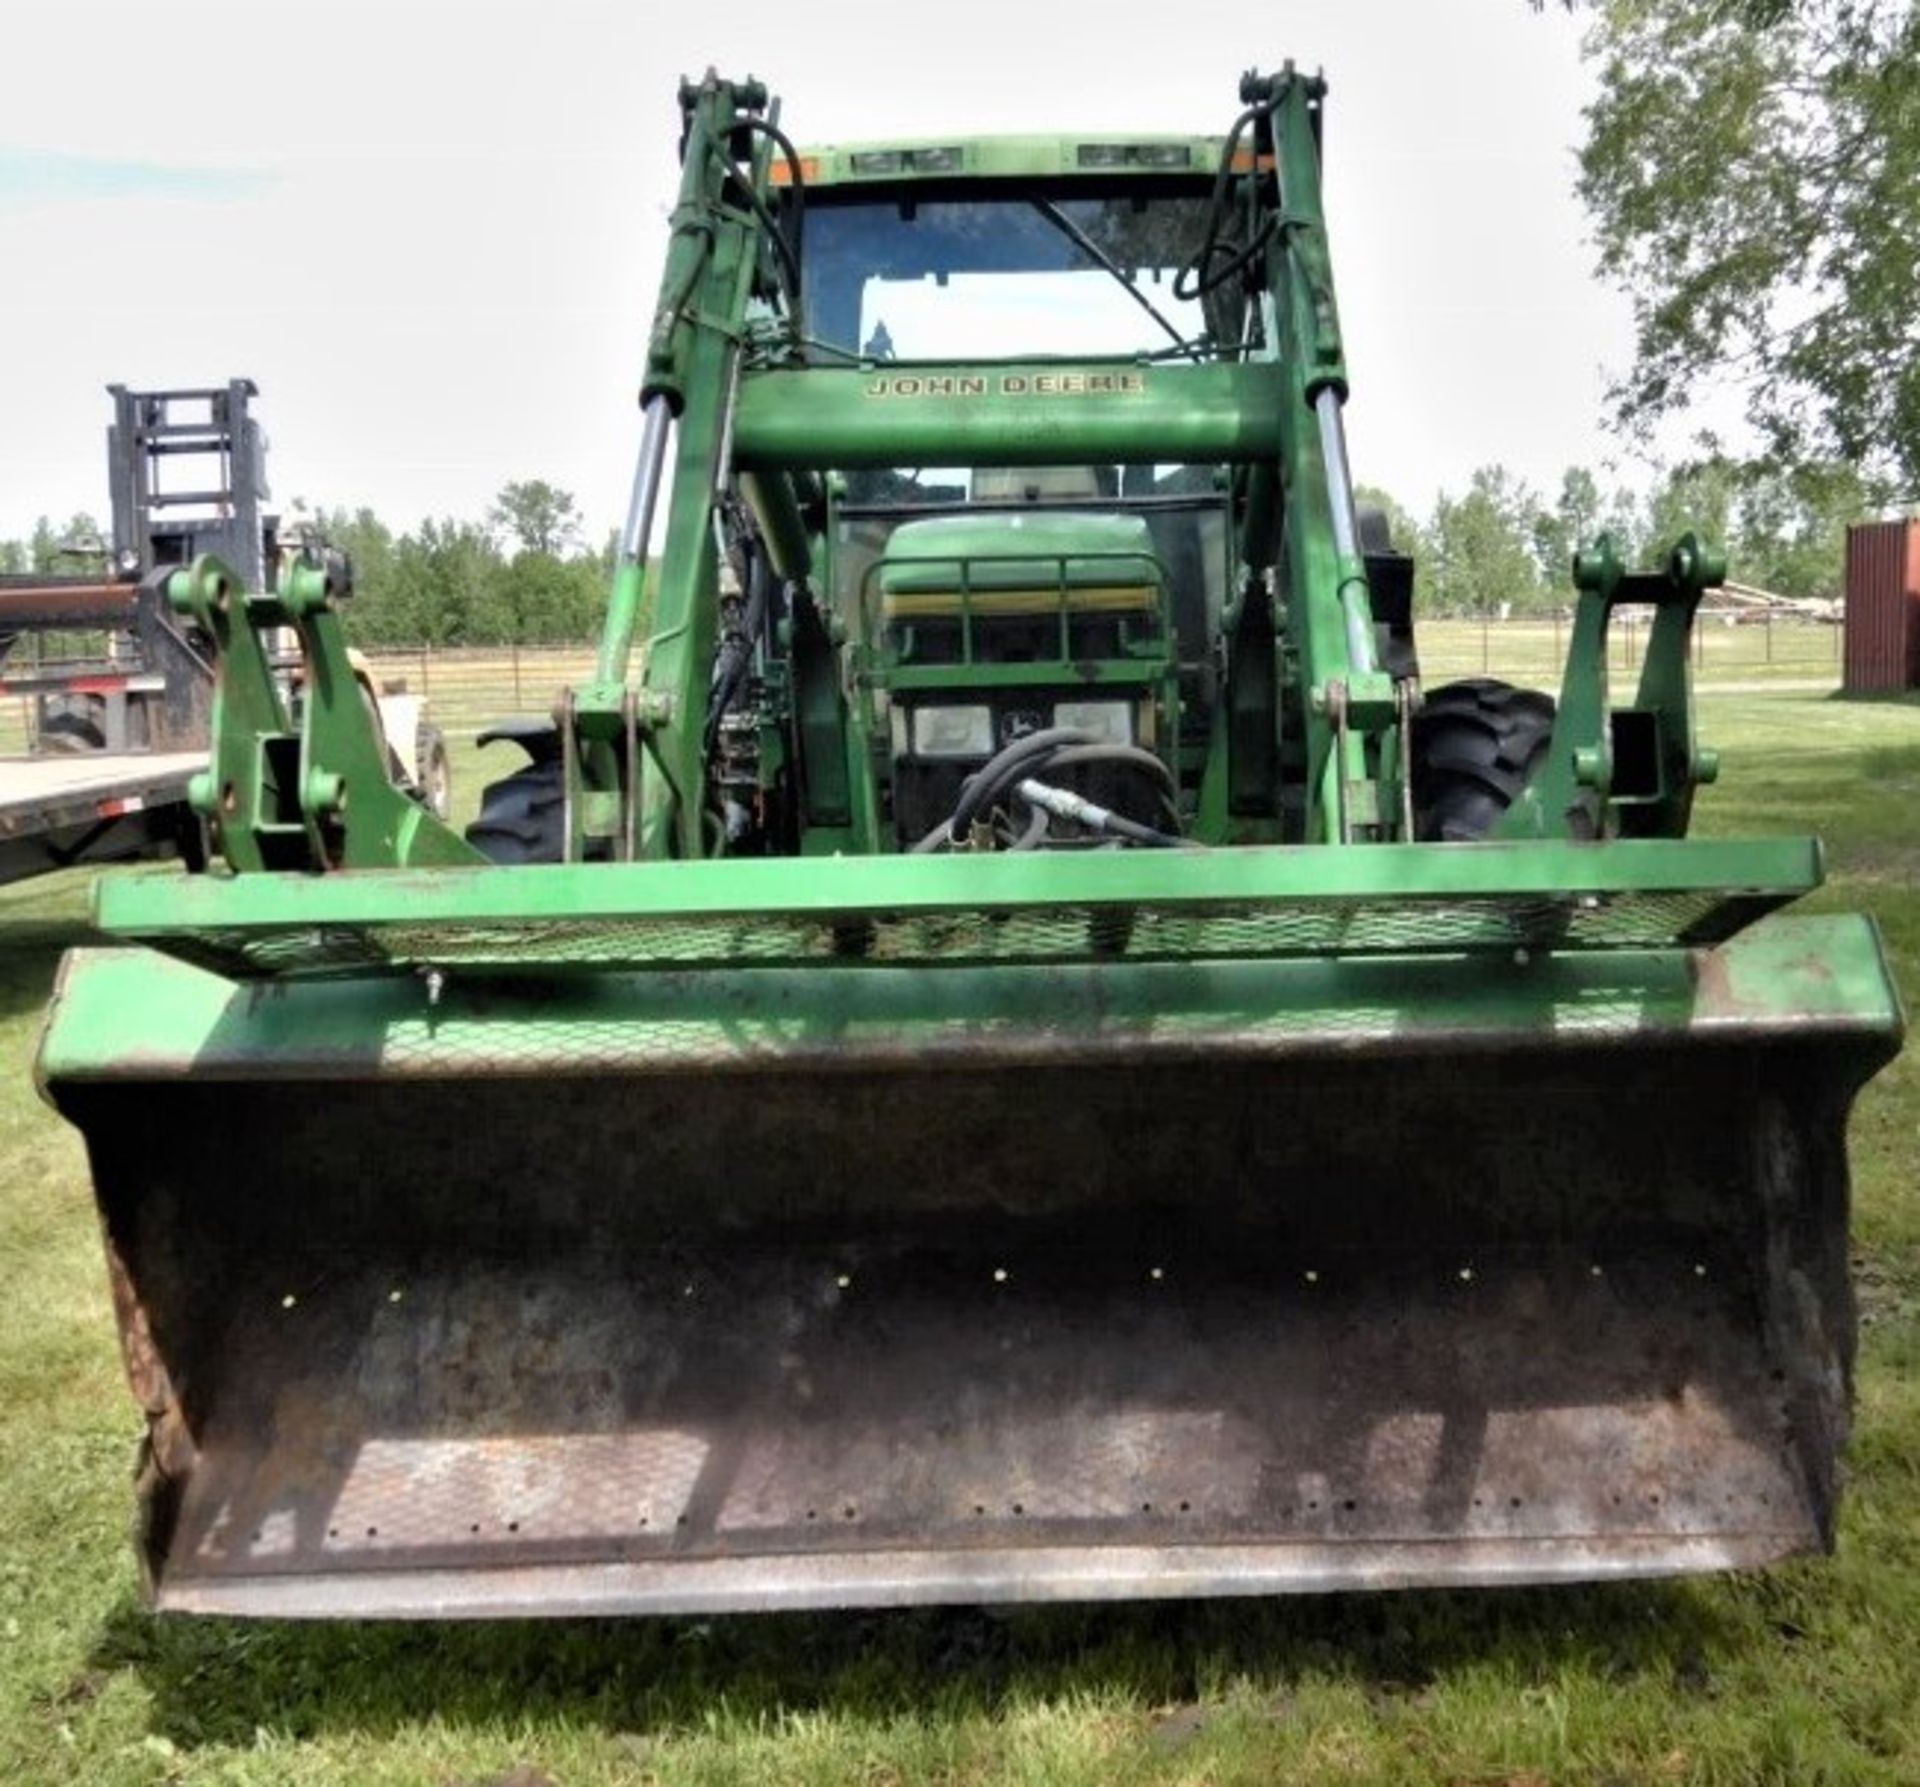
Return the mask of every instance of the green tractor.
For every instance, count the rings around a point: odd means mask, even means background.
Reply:
[[[1349,386],[1320,190],[1321,79],[1249,75],[1224,138],[1050,137],[795,149],[763,87],[710,76],[681,90],[683,176],[641,388],[642,446],[595,676],[562,694],[464,838],[390,784],[352,675],[329,571],[296,567],[270,595],[201,559],[169,591],[219,652],[217,735],[194,796],[217,850],[206,874],[103,882],[100,947],[67,958],[39,1058],[46,1094],[87,1136],[131,1383],[148,1422],[139,1475],[142,1560],[161,1609],[256,1615],[486,1616],[1231,1594],[1650,1575],[1748,1566],[1832,1543],[1853,1347],[1844,1126],[1854,1091],[1898,1049],[1903,1018],[1869,919],[1775,914],[1822,878],[1811,839],[1688,840],[1690,802],[1716,765],[1695,740],[1687,644],[1719,554],[1690,538],[1642,573],[1589,546],[1559,699],[1484,680],[1422,689],[1410,566],[1353,498],[1341,417]],[[1609,690],[1607,629],[1623,603],[1653,611],[1638,686]],[[286,710],[262,640],[296,629],[306,699]]]

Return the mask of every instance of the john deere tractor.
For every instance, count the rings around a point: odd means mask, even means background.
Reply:
[[[1320,184],[1324,82],[1291,67],[1248,78],[1222,137],[1102,134],[796,148],[762,85],[709,76],[680,90],[681,184],[640,385],[642,443],[595,675],[560,695],[464,837],[391,785],[341,641],[341,595],[324,566],[296,568],[269,594],[201,558],[168,591],[219,653],[217,736],[194,798],[215,839],[207,873],[103,883],[97,919],[114,944],[68,957],[39,1060],[46,1093],[87,1135],[130,1377],[145,1420],[141,1553],[160,1608],[263,1615],[490,1615],[1223,1594],[1648,1575],[1747,1566],[1831,1543],[1853,1347],[1843,1131],[1852,1094],[1898,1048],[1902,1017],[1868,918],[1778,914],[1822,878],[1811,839],[1688,840],[1692,798],[1717,765],[1696,739],[1687,644],[1722,557],[1692,537],[1635,571],[1601,538],[1577,557],[1578,606],[1558,698],[1489,681],[1423,686],[1411,566],[1354,498],[1342,423],[1350,386]],[[1610,686],[1608,628],[1624,604],[1651,611],[1644,671]],[[286,709],[261,641],[286,626],[301,640],[304,701]]]

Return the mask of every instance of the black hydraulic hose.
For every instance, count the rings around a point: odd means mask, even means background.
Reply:
[[[1172,772],[1163,760],[1153,753],[1137,746],[1111,742],[1094,742],[1086,744],[1062,747],[1053,760],[1056,766],[1066,766],[1085,762],[1106,761],[1124,763],[1141,769],[1151,774],[1171,791],[1174,785]]]
[[[779,267],[780,281],[790,308],[797,319],[800,277],[798,261],[791,244],[780,229],[748,173],[723,155],[716,144],[713,152],[722,157],[724,167],[737,183],[775,250]]]
[[[1270,214],[1263,219],[1250,240],[1210,277],[1202,278],[1190,292],[1182,293],[1179,289],[1180,275],[1176,275],[1175,295],[1185,300],[1204,298],[1252,263],[1265,249],[1278,228],[1280,219]],[[1206,264],[1216,259],[1219,252],[1231,247],[1226,239],[1216,238],[1209,241],[1189,270],[1197,272]]]
[[[1051,816],[1042,808],[1035,806],[1030,808],[1030,817],[1026,829],[1007,846],[1011,851],[1022,851],[1037,848],[1048,832]]]
[[[1009,743],[963,782],[955,811],[912,846],[913,854],[948,848],[960,840],[979,812],[991,806],[995,794],[1032,765],[1032,760],[1067,745],[1096,742],[1091,735],[1078,728],[1050,728],[1027,734]]]
[[[1175,797],[1176,787],[1172,772],[1158,756],[1137,746],[1108,743],[1064,748],[1050,758],[1046,766],[1049,771],[1090,763],[1114,763],[1139,769],[1152,775],[1158,780],[1163,801],[1170,814],[1177,814]]]
[[[1062,747],[1097,743],[1093,735],[1077,728],[1056,727],[1039,730],[1012,741],[964,782],[949,829],[955,838],[962,836],[979,813],[988,809],[1011,782]]]
[[[789,167],[791,190],[795,193],[794,226],[791,239],[776,221],[756,187],[750,173],[733,161],[717,142],[710,145],[730,175],[738,182],[747,202],[767,234],[780,264],[781,281],[797,327],[801,278],[800,255],[804,210],[804,192],[799,154],[785,134],[765,119],[745,116],[737,121],[742,128],[767,135],[779,148]]]
[[[749,117],[742,120],[748,130],[767,136],[780,150],[789,172],[791,231],[788,239],[789,263],[793,270],[794,288],[797,294],[803,245],[805,192],[801,157],[789,137],[777,126],[763,118]]]
[[[1094,832],[1157,848],[1189,848],[1189,841],[1175,834],[1159,831],[1064,789],[1025,777],[1016,789],[1017,797],[1030,806],[1040,808],[1078,822]]]
[[[912,845],[910,853],[926,853],[954,847],[962,840],[980,814],[990,810],[1023,779],[1078,765],[1105,763],[1137,769],[1154,776],[1163,805],[1177,825],[1178,815],[1173,774],[1159,757],[1136,746],[1104,741],[1079,728],[1048,728],[1011,741],[963,782],[955,812]],[[1108,828],[1134,842],[1159,846],[1178,845],[1184,840],[1115,815],[1116,823]],[[1030,824],[1012,848],[1035,848],[1047,827]]]
[[[1176,849],[1184,847],[1188,841],[1180,837],[1146,826],[1117,813],[1109,813],[1105,823],[1107,830],[1131,841],[1151,847]]]
[[[714,752],[723,720],[746,680],[763,633],[771,573],[761,552],[754,552],[748,570],[749,597],[740,630],[724,639],[714,685],[711,691],[703,741],[704,754],[710,759]]]
[[[1146,826],[1117,813],[1109,813],[1105,823],[1107,829],[1118,836],[1149,847],[1179,849],[1187,846],[1188,841],[1178,836]]]
[[[1224,142],[1208,204],[1201,246],[1193,260],[1177,272],[1172,289],[1175,299],[1184,302],[1202,299],[1243,269],[1264,249],[1279,221],[1269,214],[1238,253],[1232,251],[1231,241],[1219,233],[1225,217],[1233,161],[1240,138],[1250,123],[1271,113],[1271,105],[1262,103],[1248,107],[1235,121]],[[1212,265],[1224,251],[1229,259],[1216,270]]]

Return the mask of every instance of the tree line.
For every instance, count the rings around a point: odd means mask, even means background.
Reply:
[[[1848,466],[1828,463],[1776,473],[1716,456],[1665,473],[1645,492],[1606,483],[1587,467],[1569,467],[1549,498],[1498,464],[1475,470],[1463,490],[1443,491],[1422,517],[1382,490],[1362,488],[1361,499],[1384,512],[1394,546],[1415,556],[1417,605],[1426,614],[1478,616],[1545,612],[1572,603],[1572,553],[1603,531],[1611,533],[1625,563],[1642,563],[1688,530],[1727,547],[1734,580],[1793,597],[1834,597],[1842,590],[1846,524],[1875,512],[1874,494]],[[363,646],[489,646],[578,642],[596,638],[613,568],[613,540],[589,548],[572,495],[540,479],[505,485],[483,519],[432,518],[399,532],[370,508],[318,510],[310,526],[354,561],[355,593],[345,615],[349,638]],[[44,516],[26,540],[0,541],[0,572],[81,570],[102,530],[84,513],[59,530]]]
[[[343,610],[348,639],[363,646],[489,646],[578,642],[597,636],[613,569],[613,540],[597,548],[587,546],[576,501],[570,493],[538,479],[506,484],[481,520],[429,517],[410,530],[397,530],[370,508],[320,508],[300,522],[308,533],[347,553],[354,568],[354,594]],[[0,573],[76,574],[104,569],[108,556],[106,531],[84,511],[60,527],[43,515],[26,539],[0,539]]]
[[[1731,580],[1794,598],[1834,598],[1843,592],[1846,528],[1880,511],[1880,492],[1847,463],[1809,464],[1784,471],[1716,455],[1663,471],[1646,491],[1606,484],[1588,467],[1568,467],[1553,495],[1543,496],[1500,464],[1476,469],[1463,490],[1442,492],[1425,518],[1414,516],[1384,491],[1363,489],[1359,497],[1384,511],[1394,546],[1416,558],[1416,600],[1427,614],[1472,615],[1542,612],[1573,602],[1572,561],[1576,549],[1606,531],[1628,566],[1644,565],[1690,530],[1728,551]]]
[[[573,496],[541,480],[506,485],[481,522],[452,518],[424,520],[412,531],[396,532],[370,508],[320,510],[314,528],[330,545],[346,552],[353,563],[355,594],[344,615],[349,638],[360,645],[486,646],[578,642],[597,637],[613,570],[613,539],[596,550],[585,545]]]

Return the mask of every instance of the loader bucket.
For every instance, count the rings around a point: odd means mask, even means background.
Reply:
[[[1901,1017],[1868,920],[1773,917],[1716,946],[1290,956],[1156,955],[1132,935],[1074,959],[1030,947],[938,968],[890,962],[871,934],[821,957],[521,976],[373,972],[368,932],[198,932],[204,962],[334,949],[333,972],[244,982],[145,948],[76,952],[65,965],[41,1059],[46,1092],[87,1136],[131,1381],[150,1423],[139,1479],[147,1579],[161,1609],[271,1616],[483,1616],[1177,1596],[1605,1578],[1748,1566],[1831,1543],[1854,1328],[1847,1273],[1844,1126],[1853,1091],[1897,1047]]]

